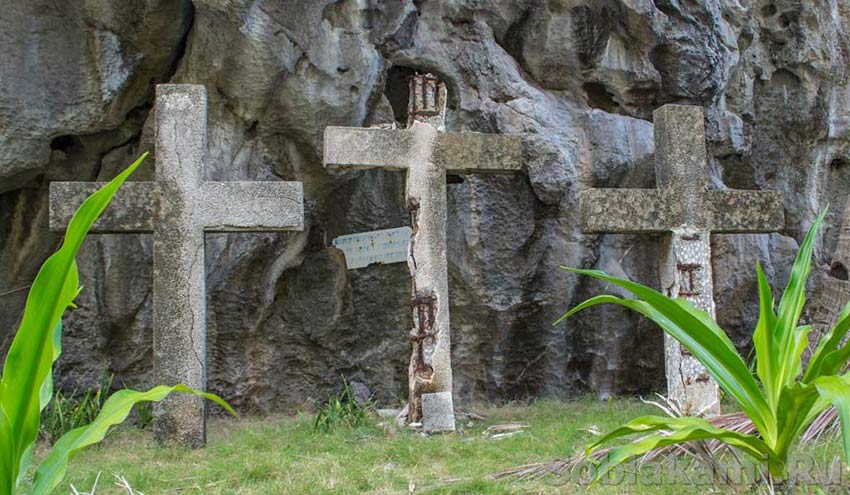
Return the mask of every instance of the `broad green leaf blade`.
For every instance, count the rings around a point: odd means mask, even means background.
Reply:
[[[811,382],[821,375],[836,375],[850,358],[850,342],[839,348],[839,346],[850,329],[850,302],[848,302],[843,309],[835,326],[821,340],[811,358],[803,378],[803,382]]]
[[[0,494],[5,495],[11,495],[14,491],[18,482],[18,476],[14,469],[21,463],[15,456],[13,441],[13,436],[11,433],[11,426],[1,404],[0,405]]]
[[[600,271],[561,267],[565,270],[598,278],[622,287],[644,300],[623,299],[613,296],[598,296],[581,303],[565,315],[560,321],[585,308],[603,303],[619,304],[639,312],[653,321],[694,355],[706,368],[709,373],[726,393],[733,397],[766,439],[776,438],[775,417],[757,383],[730,340],[705,312],[698,309],[684,299],[671,299],[645,286],[626,280],[617,278]]]
[[[12,479],[16,480],[28,450],[37,437],[44,384],[52,372],[52,365],[57,352],[55,345],[55,330],[65,309],[71,304],[78,291],[78,276],[75,257],[88,231],[106,207],[120,186],[145,158],[144,154],[116,178],[91,196],[81,205],[70,222],[63,242],[59,250],[48,258],[39,271],[28,294],[24,314],[17,332],[8,352],[0,381],[0,406],[3,410],[9,425],[8,430],[0,429],[0,434],[9,434],[13,461]],[[0,443],[6,444],[5,439],[0,439]]]
[[[39,397],[39,411],[42,412],[46,408],[53,396],[54,386],[52,373],[48,373],[48,374],[42,385]],[[52,362],[55,362],[61,354],[62,349],[61,344],[61,340],[63,328],[63,324],[60,317],[60,320],[54,329],[52,346],[53,352]]]
[[[751,449],[755,450],[761,455],[770,453],[771,449],[764,441],[754,436],[716,427],[706,420],[698,417],[678,417],[647,415],[632,420],[620,427],[608,433],[588,447],[586,453],[588,455],[603,445],[614,439],[629,435],[662,431],[678,431],[690,428],[697,428],[713,434],[732,439],[736,442],[744,442]]]
[[[809,344],[809,335],[812,330],[812,325],[806,325],[795,328],[791,344],[790,357],[791,366],[790,369],[790,380],[784,385],[790,386],[796,383],[796,379],[802,375],[802,356]]]
[[[43,412],[53,397],[54,387],[52,373],[49,373],[42,384],[39,399],[39,415]],[[36,441],[32,441],[26,448],[21,458],[16,487],[20,485],[28,470],[32,459],[36,444]],[[53,333],[53,355],[52,362],[55,362],[61,354],[61,339],[63,328],[61,317],[59,322],[56,326]]]
[[[645,416],[631,421],[622,427],[607,435],[593,445],[587,453],[614,438],[637,433],[654,433],[640,438],[629,444],[615,448],[609,452],[605,459],[597,468],[593,482],[597,482],[613,468],[629,459],[666,446],[693,441],[716,439],[735,447],[759,461],[764,461],[772,457],[772,451],[762,440],[757,437],[715,427],[704,419],[693,417],[676,418],[656,416]]]
[[[814,413],[813,409],[819,407],[818,396],[816,388],[810,384],[798,383],[791,386],[783,387],[777,405],[777,429],[779,434],[772,446],[773,450],[782,457],[787,455],[814,418],[822,409]]]
[[[822,376],[836,375],[842,371],[850,358],[850,341],[841,348],[831,352],[826,355],[819,373]]]
[[[33,457],[36,445],[36,442],[32,442],[24,452],[21,459],[20,464],[20,468],[15,484],[16,488],[20,486],[26,476]]]
[[[756,358],[756,372],[765,390],[768,404],[774,411],[778,398],[774,394],[775,389],[773,385],[776,365],[773,349],[773,331],[775,327],[777,318],[774,309],[774,300],[771,289],[763,273],[760,263],[757,263],[757,277],[759,292],[759,302],[760,306],[759,317],[753,336],[753,341]]]
[[[61,482],[65,475],[68,463],[80,450],[103,440],[110,427],[122,423],[127,417],[135,404],[142,402],[161,401],[173,392],[190,393],[210,400],[220,405],[232,414],[236,414],[228,404],[216,395],[198,391],[179,384],[174,386],[158,386],[144,392],[129,390],[121,390],[112,395],[104,404],[98,416],[91,424],[73,430],[62,437],[55,443],[50,453],[39,466],[35,474],[33,485],[33,495],[47,494]]]
[[[31,449],[37,438],[42,407],[42,397],[46,382],[51,380],[55,351],[53,347],[56,328],[66,307],[77,293],[78,275],[76,262],[71,258],[63,280],[52,278],[60,272],[55,269],[57,264],[48,265],[51,261],[58,259],[54,253],[45,263],[40,270],[30,292],[22,322],[11,345],[4,368],[4,373],[1,381],[3,393],[0,401],[9,421],[13,456],[16,464],[13,469],[16,482],[28,465]],[[30,301],[44,301],[44,313],[50,317],[50,323],[42,320],[36,325],[28,325],[27,316],[40,310],[39,306],[30,306]],[[62,285],[57,291],[52,307],[42,294],[52,292],[49,288],[43,290],[43,284],[50,284],[51,279]],[[29,388],[21,388],[22,384],[29,384]],[[48,278],[38,278],[47,273]]]
[[[608,295],[599,295],[586,300],[574,307],[552,324],[555,325],[559,324],[579,312],[587,308],[601,304],[608,303],[618,304],[622,299],[616,296]]]
[[[822,398],[832,403],[838,413],[841,424],[843,447],[846,461],[850,463],[850,377],[846,376],[823,376],[815,380],[814,384]]]
[[[777,321],[772,336],[775,343],[772,350],[776,356],[775,361],[776,365],[772,382],[764,386],[772,388],[768,395],[779,397],[782,387],[792,384],[796,377],[796,373],[799,368],[799,359],[795,357],[798,342],[797,323],[805,302],[805,285],[809,274],[812,254],[817,232],[827,212],[826,207],[816,219],[803,240],[796,256],[787,285],[779,304]]]

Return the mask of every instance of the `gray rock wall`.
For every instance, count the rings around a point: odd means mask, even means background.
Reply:
[[[850,87],[847,83],[850,5],[836,0],[717,1],[641,0],[370,0],[262,1],[92,0],[76,3],[12,0],[0,18],[0,278],[0,336],[7,347],[23,306],[26,286],[60,238],[46,230],[48,181],[108,179],[153,143],[151,106],[155,82],[205,84],[209,94],[211,179],[279,179],[304,181],[310,215],[305,233],[208,235],[209,386],[244,411],[280,411],[324,399],[346,377],[385,403],[405,394],[410,322],[408,275],[403,264],[346,271],[342,255],[328,245],[336,235],[407,224],[400,173],[376,171],[330,174],[321,167],[321,133],[327,125],[364,125],[405,119],[404,77],[411,69],[439,73],[449,87],[448,130],[524,134],[528,173],[514,177],[469,177],[449,186],[448,245],[456,393],[461,401],[646,392],[664,387],[661,332],[634,314],[614,307],[588,311],[556,328],[550,323],[581,299],[612,289],[560,272],[558,265],[595,267],[657,286],[659,238],[630,235],[582,235],[576,193],[585,187],[653,187],[651,110],[671,102],[705,105],[713,182],[718,186],[784,190],[787,228],[780,235],[717,235],[713,240],[717,317],[744,351],[757,314],[753,265],[760,259],[774,287],[783,286],[798,240],[826,201],[834,206],[815,255],[822,265],[830,258],[850,184]],[[92,236],[79,258],[84,291],[67,321],[60,385],[69,388],[91,385],[105,367],[130,386],[148,384],[151,354],[151,239],[146,236]],[[151,179],[155,165],[151,160],[135,178]]]

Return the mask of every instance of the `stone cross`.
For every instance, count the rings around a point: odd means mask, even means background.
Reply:
[[[407,260],[412,279],[412,300],[414,327],[409,336],[413,347],[409,370],[409,398],[408,421],[421,423],[425,431],[452,431],[455,427],[453,403],[446,245],[446,174],[485,173],[505,173],[519,171],[522,167],[521,139],[517,136],[443,132],[447,93],[445,85],[429,74],[412,76],[409,84],[410,94],[408,105],[409,115],[407,129],[327,127],[324,136],[324,162],[326,167],[358,169],[381,168],[406,171],[406,199],[411,221],[412,231]]]
[[[203,180],[207,160],[207,105],[204,85],[157,85],[155,110],[156,126],[156,180],[152,182],[126,182],[92,230],[103,233],[134,232],[152,232],[154,241],[153,270],[153,366],[155,383],[168,385],[180,383],[202,391],[206,386],[206,313],[204,232],[249,232],[303,230],[303,197],[301,183],[276,181],[258,182],[233,181],[219,182]],[[189,394],[176,394],[157,406],[154,429],[158,441],[198,447],[205,443],[205,401]],[[87,196],[104,184],[94,182],[55,182],[50,185],[50,227],[55,230],[65,229],[73,213]]]
[[[580,193],[580,205],[583,230],[590,232],[633,233],[671,233],[664,244],[660,266],[662,290],[670,297],[684,297],[714,318],[715,314],[710,246],[710,232],[733,233],[748,233],[778,231],[784,227],[783,199],[781,192],[763,191],[720,190],[709,188],[703,111],[700,106],[666,105],[654,111],[655,168],[657,189],[590,189]],[[720,409],[718,387],[698,361],[676,341],[665,334],[666,373],[669,397],[676,400],[687,414],[716,415]]]

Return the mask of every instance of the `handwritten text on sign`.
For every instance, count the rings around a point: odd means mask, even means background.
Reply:
[[[374,263],[386,264],[406,261],[412,229],[408,226],[390,229],[344,235],[333,239],[333,245],[344,252],[348,269],[362,268]]]

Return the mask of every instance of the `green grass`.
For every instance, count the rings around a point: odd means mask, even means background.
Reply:
[[[100,445],[80,454],[70,465],[68,477],[56,493],[67,494],[70,482],[83,491],[91,487],[99,471],[103,473],[96,494],[127,494],[111,482],[114,474],[125,476],[133,488],[149,495],[163,493],[245,494],[278,494],[367,493],[390,494],[409,493],[411,484],[416,485],[413,493],[456,494],[480,493],[485,494],[568,493],[584,492],[576,482],[563,483],[555,478],[539,481],[490,481],[485,476],[527,463],[560,459],[577,454],[596,438],[588,429],[607,431],[640,414],[655,413],[656,409],[633,400],[620,399],[608,402],[583,399],[567,402],[542,401],[526,406],[512,405],[474,410],[486,415],[486,420],[460,423],[457,434],[425,437],[405,428],[380,426],[381,418],[368,419],[361,427],[338,427],[326,433],[314,431],[311,416],[232,419],[212,419],[207,448],[195,451],[177,447],[156,447],[148,431],[127,427],[117,430]],[[676,494],[694,490],[677,485],[654,486],[637,484],[618,487],[597,485],[589,493],[617,493]],[[519,422],[531,425],[523,434],[493,441],[482,434],[489,425]],[[814,447],[817,453],[830,457],[840,452],[836,441]],[[715,487],[721,492],[731,492],[725,487]],[[440,484],[455,478],[463,481]]]

